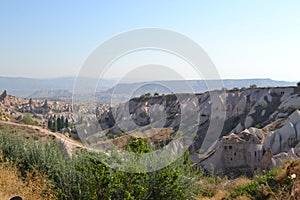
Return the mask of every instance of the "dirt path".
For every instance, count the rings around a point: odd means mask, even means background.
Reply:
[[[0,121],[0,123],[4,124],[21,128],[29,128],[40,133],[41,134],[47,136],[53,136],[59,141],[63,143],[68,154],[70,154],[74,148],[84,148],[83,144],[78,141],[72,139],[62,134],[57,132],[53,132],[47,129],[37,126],[20,124],[12,122]]]

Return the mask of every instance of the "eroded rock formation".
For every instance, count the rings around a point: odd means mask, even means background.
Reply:
[[[185,133],[189,132],[192,126],[197,126],[195,140],[189,149],[192,154],[193,161],[204,168],[209,171],[212,165],[217,170],[221,170],[233,168],[268,169],[278,165],[288,158],[294,158],[298,157],[300,133],[300,89],[297,87],[280,87],[276,88],[255,88],[237,91],[215,91],[194,95],[190,94],[182,95],[169,95],[147,98],[143,97],[133,99],[126,103],[115,107],[106,112],[101,113],[99,117],[101,126],[105,129],[109,128],[113,135],[115,130],[124,132],[134,130],[137,126],[144,127],[148,126],[155,127],[173,128],[175,131],[179,129]],[[206,151],[205,156],[195,153],[202,150]],[[197,116],[193,111],[197,110]],[[209,149],[206,144],[210,144]]]

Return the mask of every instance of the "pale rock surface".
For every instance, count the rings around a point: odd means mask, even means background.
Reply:
[[[252,117],[248,115],[245,121],[245,128],[248,128],[252,126],[253,121],[254,121]]]
[[[289,122],[290,122],[295,125],[300,122],[300,111],[298,110],[294,111],[288,118]]]
[[[288,122],[283,127],[268,135],[266,138],[264,145],[265,148],[271,148],[271,149],[274,154],[277,154],[283,151],[289,151],[290,149],[287,143],[288,143],[288,141],[289,137],[293,136],[296,134],[294,126],[292,123]]]
[[[300,107],[300,96],[296,94],[289,96],[286,97],[282,103],[278,108],[279,109],[285,110],[292,109],[299,109]]]

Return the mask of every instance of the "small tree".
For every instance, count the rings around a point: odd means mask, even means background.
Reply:
[[[64,116],[61,116],[60,120],[61,118],[61,128],[62,130],[65,126],[64,127],[65,123]]]
[[[67,128],[69,127],[69,122],[67,118],[65,120],[64,127]]]
[[[300,87],[300,82],[299,83],[298,81],[297,86]]]
[[[48,125],[47,123],[48,129],[52,130],[53,129],[53,125],[52,120],[50,117],[48,120]]]
[[[132,152],[137,153],[147,153],[151,151],[151,147],[149,143],[144,139],[140,138],[134,138],[136,137],[132,138],[132,142],[129,142],[126,146],[125,144],[125,149]]]
[[[250,87],[251,89],[256,88],[257,88],[257,85],[255,84],[254,84],[250,85]]]
[[[60,131],[62,127],[61,126],[61,120],[59,116],[56,121],[57,121],[57,131]]]
[[[55,120],[55,117],[52,124],[52,131],[55,132],[57,131],[57,120]]]

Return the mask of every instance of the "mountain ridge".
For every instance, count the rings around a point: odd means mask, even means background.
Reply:
[[[46,78],[40,79],[36,78],[18,77],[12,77],[0,76],[0,91],[7,90],[12,94],[19,97],[30,98],[56,98],[60,96],[71,98],[72,93],[76,79],[76,77],[66,77]],[[202,93],[206,91],[219,88],[215,87],[211,88],[207,87],[206,82],[213,86],[217,80],[187,80],[186,84],[185,80],[183,80],[143,82],[123,83],[118,84],[116,88],[117,80],[115,79],[104,79],[101,86],[97,89],[100,96],[109,96],[113,93],[125,96],[133,92],[130,92],[132,88],[139,88],[136,92],[135,96],[139,96],[146,93],[189,93],[191,92],[196,93]],[[226,79],[222,80],[225,88],[230,89],[236,87],[248,87],[252,84],[262,87],[291,86],[295,86],[297,82],[279,81],[265,78],[265,79],[256,78],[254,79]],[[98,84],[98,79],[94,78],[82,77],[80,80],[81,88],[95,88],[95,84]],[[185,87],[187,83],[192,86],[189,88]],[[160,83],[163,85],[155,84],[153,83]],[[65,94],[61,93],[65,92]]]

